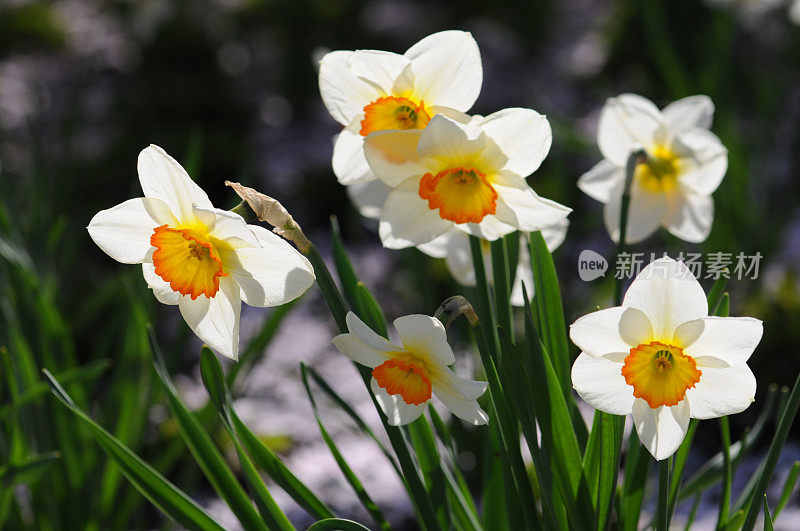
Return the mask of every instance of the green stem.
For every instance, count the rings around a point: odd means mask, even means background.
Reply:
[[[619,232],[616,255],[617,260],[623,254],[626,248],[627,224],[631,196],[630,193],[635,171],[638,164],[646,161],[647,155],[644,150],[638,150],[631,153],[628,158],[626,166],[626,177],[621,201],[620,220]],[[622,280],[623,274],[620,274],[615,287],[615,303],[618,307],[622,302]]]
[[[659,462],[659,479],[658,502],[656,520],[656,531],[668,531],[669,521],[669,510],[668,506],[670,479],[670,470],[671,458],[667,458]]]
[[[722,493],[720,499],[719,518],[718,516],[717,530],[723,530],[728,520],[731,494],[732,472],[732,467],[730,453],[730,435],[728,418],[724,416],[719,418],[721,436],[723,445],[722,446],[724,469],[724,474],[722,484]]]

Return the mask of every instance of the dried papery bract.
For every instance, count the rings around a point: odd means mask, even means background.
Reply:
[[[307,253],[311,247],[311,243],[305,235],[301,228],[281,203],[275,199],[263,194],[252,188],[244,186],[237,182],[225,181],[226,185],[231,187],[252,209],[260,221],[264,221],[274,227],[273,232],[293,242],[301,252]]]

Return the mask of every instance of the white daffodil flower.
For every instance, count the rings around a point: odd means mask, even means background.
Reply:
[[[402,425],[410,423],[419,417],[434,393],[454,415],[471,424],[480,425],[488,422],[488,417],[475,400],[486,391],[487,383],[469,380],[456,376],[449,366],[455,363],[455,356],[447,341],[445,328],[437,319],[424,315],[408,315],[395,320],[394,325],[401,339],[399,346],[382,337],[372,330],[353,313],[349,312],[346,319],[349,332],[335,337],[332,342],[340,352],[358,363],[372,368],[371,388],[391,425]]]
[[[363,148],[364,138],[372,132],[389,129],[423,129],[433,116],[449,108],[463,112],[469,110],[479,95],[482,83],[482,68],[479,48],[470,33],[451,30],[433,34],[421,40],[402,55],[378,50],[336,51],[326,54],[320,62],[319,87],[323,102],[333,118],[345,128],[336,138],[332,161],[333,170],[340,183],[346,184],[375,179],[364,157]]]
[[[692,96],[671,103],[661,111],[648,99],[632,94],[624,94],[607,101],[602,110],[598,125],[598,147],[605,158],[577,181],[579,188],[593,198],[605,204],[604,217],[607,229],[613,240],[618,241],[622,197],[625,181],[625,163],[632,152],[644,148],[649,161],[637,165],[632,183],[626,238],[627,243],[635,243],[647,238],[661,225],[676,236],[688,242],[703,242],[710,232],[714,215],[714,204],[711,195],[720,184],[727,170],[727,150],[709,129],[714,111],[713,102],[704,95]]]
[[[530,109],[510,108],[485,117],[463,115],[457,120],[442,114],[435,116],[424,130],[382,131],[373,133],[366,139],[364,147],[367,161],[377,177],[392,189],[382,207],[379,234],[385,247],[402,248],[427,243],[453,228],[491,241],[516,230],[531,232],[556,224],[568,216],[571,209],[537,195],[523,178],[535,171],[548,153],[552,138],[550,126],[545,117]]]
[[[622,306],[597,311],[580,318],[570,328],[570,338],[582,351],[572,367],[572,383],[579,395],[589,404],[599,410],[618,415],[631,414],[641,442],[657,460],[665,459],[676,451],[685,436],[690,418],[707,419],[739,413],[749,407],[755,396],[756,380],[746,363],[761,339],[763,329],[761,321],[746,317],[708,317],[708,306],[704,290],[685,265],[667,257],[653,262],[638,275],[626,293]]]
[[[92,239],[108,255],[119,262],[133,264],[141,263],[145,280],[159,302],[170,305],[178,305],[182,316],[199,338],[221,354],[235,360],[238,356],[240,310],[242,301],[252,306],[264,307],[281,305],[298,297],[312,285],[315,279],[311,263],[287,242],[265,228],[246,224],[242,217],[232,212],[214,208],[206,193],[194,183],[179,163],[158,147],[151,145],[140,153],[138,160],[139,178],[145,197],[128,200],[110,209],[101,211],[93,217],[87,228]]]
[[[452,229],[428,243],[416,246],[420,251],[434,258],[443,258],[453,278],[459,283],[466,286],[476,286],[475,272],[468,235],[462,231],[456,229]],[[534,284],[528,240],[530,234],[522,232],[519,235],[519,253],[515,276],[510,296],[510,301],[513,306],[524,307],[523,283],[530,298],[534,295]],[[541,233],[549,250],[553,251],[564,241],[569,224],[569,219],[564,219],[556,224],[542,229]],[[492,267],[489,242],[485,240],[481,240],[485,270],[488,278],[492,279]]]

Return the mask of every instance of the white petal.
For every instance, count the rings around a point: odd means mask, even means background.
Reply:
[[[581,398],[591,406],[605,412],[618,415],[626,415],[631,413],[634,401],[633,387],[627,384],[621,373],[623,364],[604,358],[600,358],[581,353],[576,359],[572,368],[571,375],[573,386]]]
[[[506,160],[503,166],[494,165],[498,169],[504,169],[522,176],[530,175],[538,168],[548,153],[552,143],[552,133],[550,125],[546,117],[531,109],[517,108],[509,108],[494,113],[486,117],[480,125],[487,135],[496,145],[503,154]]]
[[[382,352],[390,352],[401,351],[402,348],[393,344],[375,332],[370,328],[352,312],[348,312],[346,316],[346,321],[349,332],[372,348]]]
[[[364,155],[364,138],[359,132],[360,125],[358,121],[353,121],[354,126],[346,128],[337,136],[333,149],[332,164],[333,171],[340,183],[345,185],[373,180],[375,177],[370,168]]]
[[[357,363],[369,367],[374,368],[383,363],[388,359],[384,351],[377,350],[360,339],[356,335],[349,333],[341,334],[333,338],[333,343],[339,352],[345,355]]]
[[[423,39],[409,49],[404,55],[412,61],[412,69],[415,75],[415,91],[427,105],[438,105],[451,107],[460,111],[467,111],[474,103],[480,92],[482,84],[482,68],[479,48],[473,37],[467,32],[450,30],[433,34]]]
[[[147,254],[151,248],[150,239],[155,228],[162,225],[176,226],[177,222],[168,207],[162,200],[149,198],[134,198],[126,201],[112,208],[98,212],[86,227],[93,241],[105,252],[114,259],[123,263],[140,263],[144,261]]]
[[[474,286],[476,281],[474,267],[472,262],[469,238],[466,233],[455,228],[446,232],[437,238],[425,244],[417,245],[418,249],[428,255],[437,258],[444,258],[451,275],[460,284],[468,286]]]
[[[384,204],[392,188],[387,185],[378,179],[365,182],[360,182],[349,185],[346,188],[348,195],[358,210],[361,215],[371,219],[380,219]]]
[[[662,460],[670,456],[677,450],[686,434],[690,417],[689,405],[686,399],[671,407],[663,406],[652,410],[644,399],[635,399],[633,406],[633,421],[641,442],[653,456],[657,460]]]
[[[189,222],[193,220],[192,213],[192,206],[196,205],[203,208],[214,208],[205,192],[194,182],[179,163],[158,146],[152,145],[143,150],[139,155],[138,162],[138,170],[140,183],[146,197],[159,199],[165,202],[179,222]]]
[[[429,242],[454,226],[452,222],[441,218],[436,210],[429,209],[427,201],[421,199],[418,192],[419,184],[419,179],[412,178],[405,181],[391,192],[385,202],[379,228],[379,235],[385,247],[397,249]]]
[[[754,400],[756,388],[756,379],[747,365],[743,363],[723,368],[701,367],[701,373],[700,381],[692,388],[687,390],[685,401],[688,401],[692,417],[702,419],[714,418],[738,413],[747,409]]]
[[[645,98],[632,94],[624,94],[617,97],[608,99],[601,112],[598,125],[598,145],[604,157],[619,166],[624,167],[631,152],[640,147],[645,147],[651,144],[657,132],[662,126],[662,119],[658,108],[651,102]]]
[[[480,224],[472,223],[455,224],[455,228],[463,232],[485,240],[492,241],[496,240],[501,237],[513,232],[518,229],[511,225],[501,222],[495,215],[486,215]],[[502,208],[507,208],[504,204]]]
[[[410,62],[406,57],[391,52],[375,50],[357,50],[348,57],[348,65],[352,73],[383,95],[403,92],[412,88],[409,82],[413,82],[413,74],[409,68]]]
[[[709,195],[717,189],[723,179],[728,167],[728,152],[717,136],[709,131],[702,129],[695,129],[681,135],[676,142],[679,144],[679,149],[684,152],[680,162],[682,166],[678,179],[681,185],[700,195]]]
[[[466,380],[456,376],[448,370],[449,374],[447,380],[439,380],[433,387],[433,392],[437,397],[453,414],[461,419],[474,425],[482,425],[488,423],[488,416],[475,399],[485,392],[487,386],[486,382],[478,382]],[[467,386],[466,397],[464,391]]]
[[[267,307],[277,306],[288,302],[300,296],[314,283],[315,277],[313,269],[309,261],[286,241],[263,227],[245,225],[258,239],[255,247],[239,247],[234,249],[234,257],[223,256],[223,263],[241,289],[241,298],[250,306]]]
[[[319,88],[322,99],[331,116],[343,126],[348,126],[356,116],[363,112],[365,106],[383,95],[382,91],[359,78],[350,68],[349,61],[354,52],[350,51],[335,51],[325,55],[320,62],[319,79]]]
[[[179,308],[182,315],[189,326],[202,341],[219,353],[234,360],[238,360],[239,330],[241,299],[239,288],[234,280],[228,277],[222,277],[220,281],[220,289],[211,299],[202,294],[193,301],[190,296],[184,295],[180,297]]]
[[[631,196],[626,233],[626,242],[630,244],[639,242],[645,239],[655,231],[667,215],[669,204],[666,195],[649,192],[635,182],[631,185]],[[604,208],[604,220],[607,229],[613,241],[617,242],[619,238],[622,193],[624,186],[624,182],[620,181],[612,193],[609,201]]]
[[[580,177],[577,184],[582,191],[591,197],[603,203],[607,203],[620,182],[624,182],[625,176],[625,168],[610,161],[604,159],[587,172]]]
[[[632,345],[625,341],[620,332],[620,321],[627,308],[623,307],[613,307],[593,312],[580,318],[570,326],[570,339],[587,355],[598,357],[614,353],[628,353]]]
[[[415,314],[397,318],[393,323],[401,338],[404,349],[419,353],[420,356],[430,356],[432,360],[448,366],[455,362],[455,356],[448,342],[444,326],[438,319],[425,315]]]
[[[259,245],[259,241],[256,236],[251,230],[252,226],[247,225],[243,217],[236,213],[226,210],[214,208],[202,208],[195,205],[192,210],[194,216],[197,221],[206,226],[212,237],[221,240],[228,240],[232,238],[239,240],[237,244],[244,242],[249,245],[254,246]]]
[[[647,315],[642,311],[631,307],[627,307],[620,317],[619,328],[620,335],[626,343],[632,347],[651,342],[653,338],[653,327]]]
[[[642,270],[633,281],[624,298],[623,305],[637,308],[645,313],[651,322],[656,340],[669,341],[680,324],[708,316],[708,306],[705,294],[699,283],[683,262],[677,262],[670,258],[662,258],[653,262]]]
[[[672,134],[677,135],[695,128],[709,129],[712,122],[714,111],[714,104],[710,98],[704,95],[696,95],[684,98],[671,103],[662,110],[662,115]]]
[[[761,339],[763,332],[763,323],[758,319],[747,317],[719,317],[711,316],[702,319],[704,327],[698,339],[684,347],[687,354],[695,358],[699,366],[703,365],[703,358],[712,357],[731,365],[743,364],[749,359]],[[682,329],[685,325],[681,325],[678,330]]]
[[[364,155],[372,171],[376,177],[391,187],[397,186],[408,178],[415,176],[420,176],[428,172],[427,167],[421,162],[417,152],[418,143],[423,130],[388,130],[386,131],[377,131],[368,135],[364,143]]]
[[[540,231],[549,251],[553,251],[561,245],[565,239],[570,223],[569,219],[565,218],[557,223],[543,228]]]
[[[155,273],[155,266],[150,262],[142,263],[143,275],[149,288],[152,290],[157,300],[163,304],[172,305],[177,305],[179,301],[180,293],[173,291],[168,282],[165,281]]]
[[[488,142],[487,138],[477,126],[470,124],[463,124],[442,114],[438,114],[432,118],[420,136],[417,150],[419,157],[432,157],[445,162],[449,168],[455,165],[472,164],[484,150]]]
[[[674,194],[664,223],[669,232],[687,242],[698,243],[705,241],[711,230],[714,217],[714,204],[712,196],[701,196],[690,192],[684,194],[679,192]]]
[[[424,411],[427,402],[417,405],[408,404],[402,399],[400,395],[390,395],[382,388],[378,384],[376,380],[372,378],[370,383],[371,389],[388,420],[389,424],[395,426],[405,425],[417,419]]]
[[[685,349],[693,343],[703,334],[705,327],[705,317],[681,323],[675,330],[672,341],[670,344],[680,348]]]
[[[525,232],[533,232],[558,223],[565,219],[572,210],[569,208],[551,200],[539,197],[522,178],[513,173],[504,171],[496,176],[493,185],[498,194],[498,202],[495,216],[501,221]]]

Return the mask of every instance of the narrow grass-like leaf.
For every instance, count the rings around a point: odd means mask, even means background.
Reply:
[[[335,518],[328,518],[330,519],[321,520],[310,526],[307,531],[370,531],[368,528],[354,521],[345,519]]]
[[[64,385],[75,383],[81,383],[95,379],[109,368],[112,364],[110,359],[100,359],[82,366],[63,371],[55,375],[55,378]],[[49,393],[51,387],[44,381],[27,388],[12,403],[3,405],[0,409],[0,422],[8,416],[15,413],[22,407]]]
[[[244,476],[257,507],[264,521],[269,523],[270,527],[286,531],[291,531],[295,529],[279,508],[242,445],[240,439],[233,426],[230,413],[232,409],[230,394],[225,383],[225,378],[220,364],[212,350],[204,345],[201,351],[201,376],[212,402],[216,407],[225,428],[234,444]]]
[[[0,489],[10,488],[21,483],[32,481],[35,478],[61,457],[60,452],[49,452],[35,455],[0,466]]]
[[[790,395],[788,403],[783,411],[778,423],[775,435],[770,445],[768,452],[763,461],[756,476],[757,480],[752,491],[746,493],[745,503],[740,507],[746,510],[747,516],[742,527],[743,531],[752,531],[758,512],[756,499],[765,491],[775,469],[780,453],[800,405],[800,375],[798,375]]]
[[[701,499],[701,494],[696,494],[693,501],[692,506],[689,513],[685,527],[685,531],[690,531],[696,517],[699,507]]]
[[[369,495],[361,482],[352,470],[325,427],[321,419],[316,401],[310,387],[308,379],[308,370],[305,364],[301,363],[301,373],[302,381],[308,396],[321,434],[332,455],[344,476],[355,492],[359,500],[381,529],[389,529],[390,527],[382,512]]]
[[[659,475],[658,492],[656,514],[656,531],[667,531],[669,528],[670,517],[669,508],[669,491],[670,479],[669,479],[671,464],[671,457],[670,457],[659,462]]]
[[[151,328],[151,338],[155,370],[169,408],[185,442],[204,474],[216,492],[222,497],[245,528],[250,529],[269,529],[259,516],[246,492],[239,483],[218,449],[197,419],[182,403],[168,373],[154,334]],[[277,528],[283,528],[277,520],[270,523]]]
[[[566,402],[555,370],[535,330],[529,306],[526,300],[525,311],[525,332],[526,358],[533,380],[531,398],[535,408],[536,417],[542,433],[542,448],[550,457],[550,462],[557,485],[561,490],[574,529],[588,529],[594,527],[594,508],[583,466],[583,459]]]
[[[362,281],[357,281],[355,289],[356,297],[358,305],[358,314],[368,326],[384,337],[388,337],[386,319],[383,311],[366,285]]]
[[[241,353],[238,362],[232,365],[226,377],[228,387],[233,387],[239,373],[245,368],[252,366],[258,358],[258,357],[268,346],[284,319],[296,305],[300,298],[298,298],[279,306],[273,308],[258,334],[249,342],[247,346]]]
[[[636,430],[632,430],[629,441],[629,446],[625,463],[624,476],[622,494],[619,504],[618,518],[621,523],[620,528],[624,531],[637,531],[647,479],[652,460],[649,452],[639,439]]]
[[[707,296],[709,315],[715,315],[722,298],[724,290],[727,284],[729,279],[724,275],[717,278]]]
[[[785,507],[796,485],[800,471],[800,461],[796,461],[793,465],[785,481],[779,501],[775,508],[774,517],[776,520],[780,513]]]
[[[68,408],[89,431],[101,447],[116,463],[121,469],[123,473],[140,492],[166,515],[188,529],[205,530],[224,530],[211,517],[190,498],[125,446],[77,407],[55,378],[45,369],[43,373],[50,383],[52,392],[64,406]]]
[[[358,278],[347,253],[343,242],[336,217],[332,215],[331,220],[332,246],[331,250],[336,271],[340,281],[344,297],[350,307],[354,309],[358,307],[358,296],[356,292],[356,286],[358,282]]]
[[[768,387],[767,393],[762,407],[752,429],[745,437],[730,446],[731,459],[735,465],[760,438],[775,409],[778,391],[777,386],[772,385]],[[700,493],[721,479],[723,464],[723,457],[721,451],[700,467],[685,483],[677,495],[678,502]],[[692,433],[692,422],[688,428]],[[675,492],[679,491],[674,483]]]
[[[672,458],[673,463],[670,486],[669,501],[669,506],[670,514],[674,513],[681,485],[681,479],[688,457],[696,430],[699,424],[698,419],[691,419],[684,439]],[[721,475],[722,468],[718,469]],[[724,464],[721,460],[720,467]]]
[[[763,502],[764,526],[764,531],[774,531],[773,519],[769,511],[768,502],[766,494],[765,493],[762,500]]]
[[[450,525],[446,483],[442,462],[431,426],[423,415],[407,426],[411,441],[420,466],[421,472],[431,499],[442,527],[446,528]]]
[[[558,279],[552,256],[541,233],[537,232],[530,234],[530,245],[531,261],[535,288],[533,301],[538,310],[539,325],[538,329],[541,340],[551,357],[552,363],[557,375],[565,397],[569,397],[572,388],[570,376],[570,363],[563,306]]]
[[[490,243],[491,253],[495,308],[497,312],[498,325],[504,329],[513,342],[514,335],[512,319],[512,307],[510,301],[511,284],[509,278],[509,265],[507,251],[504,238],[500,238]]]
[[[400,480],[404,481],[403,475],[394,458],[388,450],[378,438],[373,431],[348,403],[344,400],[316,370],[309,366],[305,366],[305,370],[319,388],[345,413],[353,420],[359,429],[376,443],[384,455],[397,473]]]

